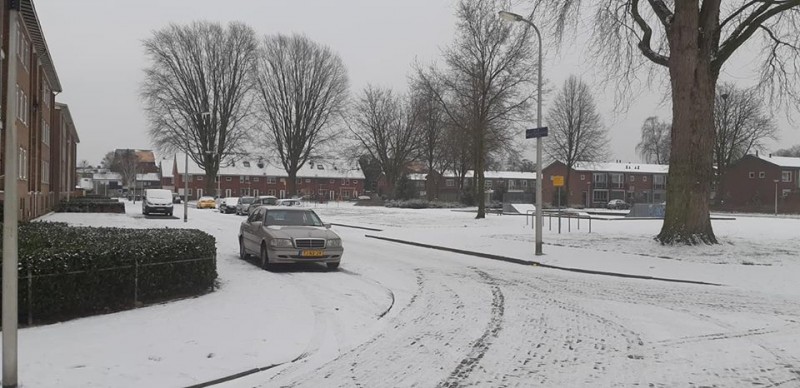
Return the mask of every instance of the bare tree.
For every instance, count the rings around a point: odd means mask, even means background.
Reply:
[[[120,174],[124,187],[130,188],[135,182],[136,175],[138,171],[138,157],[136,151],[132,149],[118,149],[106,155],[106,159],[111,155],[111,160],[109,166],[110,171]]]
[[[288,174],[288,190],[290,195],[296,194],[296,175],[318,148],[330,140],[334,134],[331,129],[342,113],[348,94],[348,78],[346,69],[340,57],[328,47],[319,44],[302,35],[286,35],[278,34],[264,39],[258,62],[258,97],[266,125],[262,143],[266,148],[275,150],[282,166]]]
[[[115,153],[114,151],[109,151],[103,158],[101,162],[101,165],[103,168],[110,169],[114,161]]]
[[[657,117],[653,116],[647,118],[644,122],[641,129],[641,142],[636,146],[636,150],[639,154],[647,163],[664,164],[668,164],[670,155],[671,143],[671,125],[665,122],[661,122]]]
[[[709,198],[714,175],[712,167],[715,129],[713,109],[717,81],[722,67],[741,46],[757,38],[761,39],[762,59],[760,87],[779,101],[800,101],[800,76],[800,0],[741,0],[722,4],[722,0],[687,1],[648,0],[643,6],[641,0],[615,0],[595,1],[555,0],[542,7],[541,20],[553,26],[557,36],[586,18],[579,13],[583,5],[593,8],[595,12],[592,48],[607,68],[610,77],[621,80],[619,88],[626,89],[639,69],[651,69],[650,75],[665,74],[655,68],[665,69],[669,75],[672,101],[672,144],[667,192],[667,207],[661,231],[657,238],[663,244],[680,244],[717,243],[710,221]]]
[[[763,100],[754,88],[740,89],[731,83],[726,83],[718,87],[718,92],[715,99],[714,118],[716,133],[714,152],[714,160],[716,167],[716,175],[717,193],[725,193],[721,178],[731,164],[754,150],[764,151],[764,140],[776,138],[777,128],[771,118],[766,112]],[[717,195],[716,199],[719,204],[723,199],[723,195]]]
[[[408,163],[414,160],[419,150],[421,135],[417,125],[417,115],[416,106],[401,96],[395,95],[391,89],[380,88],[368,85],[361,94],[354,106],[348,124],[351,132],[360,145],[363,152],[368,153],[380,166],[389,187],[390,197],[396,197],[397,182],[404,175]]]
[[[546,151],[551,158],[561,161],[568,167],[565,179],[565,198],[570,199],[570,174],[573,167],[577,162],[592,162],[604,160],[608,157],[607,147],[609,140],[588,85],[574,75],[566,80],[557,95],[546,117],[550,131],[548,145]]]
[[[787,149],[781,149],[777,150],[774,154],[775,156],[794,157],[800,157],[800,145],[796,145],[792,147]]]
[[[230,23],[227,27],[211,22],[195,22],[188,25],[171,25],[155,32],[152,37],[144,41],[145,52],[150,58],[150,65],[146,70],[141,93],[150,124],[150,133],[153,143],[164,152],[184,152],[206,172],[206,190],[210,192],[215,189],[214,179],[221,165],[241,156],[243,143],[252,127],[253,80],[257,43],[253,29],[241,23]]]
[[[525,26],[517,26],[504,22],[497,17],[497,12],[508,7],[510,2],[503,0],[461,0],[457,7],[458,22],[456,39],[444,53],[446,71],[416,69],[418,78],[432,90],[455,127],[462,129],[470,141],[474,174],[474,194],[478,204],[477,218],[485,218],[484,172],[489,154],[512,144],[513,129],[521,121],[526,119],[533,99],[532,88],[535,72],[530,30]]]
[[[419,112],[417,119],[422,141],[420,155],[426,164],[429,179],[433,179],[434,190],[428,190],[427,195],[429,200],[438,198],[442,176],[448,163],[447,124],[448,119],[433,90],[425,87],[425,83],[418,80],[412,80],[411,87],[412,91],[411,98]]]

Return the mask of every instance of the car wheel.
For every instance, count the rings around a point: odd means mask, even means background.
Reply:
[[[260,265],[262,269],[269,270],[271,267],[269,262],[267,250],[265,245],[263,244],[262,243],[260,254]]]
[[[244,246],[242,237],[240,237],[239,240],[239,258],[243,260],[245,260],[248,256],[248,255]]]
[[[338,268],[340,264],[339,262],[328,262],[330,263],[326,263],[326,264],[328,271],[336,271]]]

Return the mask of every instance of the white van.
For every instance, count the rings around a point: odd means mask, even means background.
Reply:
[[[146,189],[144,192],[144,197],[142,200],[142,212],[144,215],[148,215],[152,213],[161,213],[172,216],[173,212],[173,194],[170,190],[164,189]]]

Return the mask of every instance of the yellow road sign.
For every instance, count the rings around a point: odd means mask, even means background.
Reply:
[[[559,187],[564,186],[564,176],[553,176],[553,184],[555,187]]]

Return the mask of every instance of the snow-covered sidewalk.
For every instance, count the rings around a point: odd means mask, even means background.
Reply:
[[[568,226],[565,218],[559,235],[557,218],[544,218],[544,255],[536,256],[534,252],[534,233],[531,219],[524,216],[499,216],[491,214],[482,220],[474,220],[475,213],[442,209],[388,209],[340,205],[320,207],[316,211],[332,222],[378,229],[364,234],[501,256],[556,266],[595,271],[620,273],[646,277],[668,278],[719,284],[779,294],[800,295],[800,218],[757,216],[711,221],[721,244],[709,246],[677,247],[659,245],[653,238],[660,230],[662,220],[594,219],[590,234],[587,220],[580,220],[580,230],[575,219]]]

